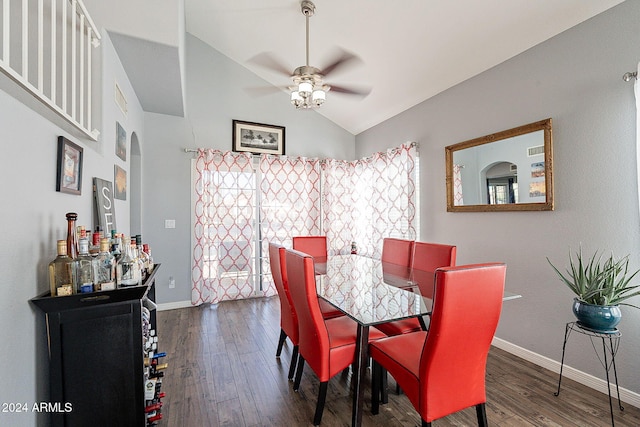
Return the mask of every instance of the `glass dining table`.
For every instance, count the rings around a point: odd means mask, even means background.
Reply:
[[[337,255],[326,258],[314,258],[317,294],[358,323],[357,338],[352,380],[353,390],[352,426],[360,426],[362,422],[364,391],[363,379],[365,376],[367,364],[369,327],[382,323],[414,317],[418,318],[425,328],[423,317],[430,314],[433,306],[434,280],[435,273],[392,264],[360,255]],[[521,295],[504,291],[503,301],[518,299]]]
[[[357,323],[357,338],[352,380],[353,386],[352,426],[360,426],[362,421],[364,390],[363,378],[365,377],[368,355],[368,344],[369,328],[381,323],[415,317],[420,319],[431,312],[434,274],[392,264],[384,263],[379,260],[357,255],[337,255],[326,258],[315,258],[316,285],[318,296],[327,301]]]

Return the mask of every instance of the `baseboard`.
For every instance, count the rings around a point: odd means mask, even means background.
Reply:
[[[558,374],[559,374],[561,363],[506,341],[499,338],[494,338],[492,344],[496,347],[508,352],[514,355]],[[606,394],[608,393],[606,381],[571,367],[565,364],[563,370],[563,378],[569,378],[586,386]],[[640,394],[631,391],[620,386],[620,400],[635,407],[640,408]],[[616,397],[615,384],[611,383],[612,392],[612,396]]]
[[[157,310],[159,311],[163,311],[184,308],[188,308],[193,307],[193,306],[190,300],[186,300],[188,301],[180,301],[167,303],[157,304]]]

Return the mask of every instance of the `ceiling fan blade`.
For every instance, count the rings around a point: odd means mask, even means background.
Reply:
[[[337,69],[341,68],[350,63],[354,66],[356,62],[361,62],[360,58],[353,54],[344,50],[340,50],[329,64],[323,68],[320,72],[323,76],[326,76],[333,72]]]
[[[371,92],[371,88],[351,88],[340,86],[330,84],[330,91],[333,92],[340,93],[348,95],[356,95],[362,97],[366,97]]]
[[[268,52],[263,52],[249,59],[248,61],[263,67],[280,73],[289,77],[291,77],[291,70],[283,64],[281,60],[272,53]]]

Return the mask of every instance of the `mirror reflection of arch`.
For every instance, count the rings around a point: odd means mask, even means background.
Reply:
[[[489,204],[499,204],[518,203],[519,199],[518,174],[517,165],[508,161],[500,161],[486,167],[481,173],[484,177],[484,181],[486,184],[486,190],[483,202]]]
[[[446,147],[447,163],[447,211],[539,210],[553,210],[551,162],[551,118],[527,125]]]

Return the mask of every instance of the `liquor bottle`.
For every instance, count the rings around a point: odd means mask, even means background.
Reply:
[[[49,265],[49,276],[51,296],[63,296],[75,293],[73,274],[73,260],[67,254],[67,245],[66,240],[57,240],[57,256]]]
[[[115,288],[116,275],[115,270],[116,268],[115,259],[109,250],[110,246],[110,241],[107,237],[100,240],[100,251],[97,256],[93,259],[93,266],[96,291],[101,291],[114,290]]]
[[[67,244],[67,254],[70,258],[75,259],[78,254],[78,249],[77,244],[75,223],[77,219],[77,213],[71,212],[66,214],[66,218],[68,223],[67,238],[66,240]]]
[[[155,411],[156,411],[162,407],[164,403],[160,402],[155,402],[157,403],[153,403],[145,407],[145,413],[149,413]]]
[[[139,273],[137,261],[132,257],[130,239],[123,237],[123,247],[124,251],[116,266],[116,279],[118,287],[136,286],[139,282],[140,273]]]
[[[152,417],[148,417],[147,420],[148,423],[152,423],[158,421],[162,419],[162,414],[160,413]]]
[[[137,273],[138,284],[141,284],[143,279],[142,265],[142,261],[139,255],[136,243],[135,236],[131,236],[130,243],[131,256],[135,261],[137,265],[136,273]]]
[[[84,225],[80,225],[76,227],[76,238],[78,241],[78,243],[80,239],[87,238],[86,228]]]
[[[111,252],[117,262],[120,259],[121,255],[121,249],[122,249],[119,235],[117,234],[116,230],[111,230]]]
[[[151,254],[151,251],[148,244],[143,244],[143,250],[147,255],[148,260],[148,264],[147,271],[148,269],[148,274],[151,274],[154,268],[154,262],[153,258]]]
[[[136,235],[136,241],[137,253],[140,260],[142,280],[144,281],[147,277],[149,273],[148,268],[149,261],[148,260],[148,255],[143,251],[142,236],[140,235]]]
[[[91,243],[89,247],[89,253],[94,257],[98,255],[101,249],[101,234],[97,227],[96,231],[92,233],[92,239]]]
[[[79,293],[88,293],[94,291],[94,286],[92,258],[88,251],[89,244],[87,238],[81,238],[79,241],[79,246],[80,250],[78,256],[75,261],[76,275],[76,291]]]

